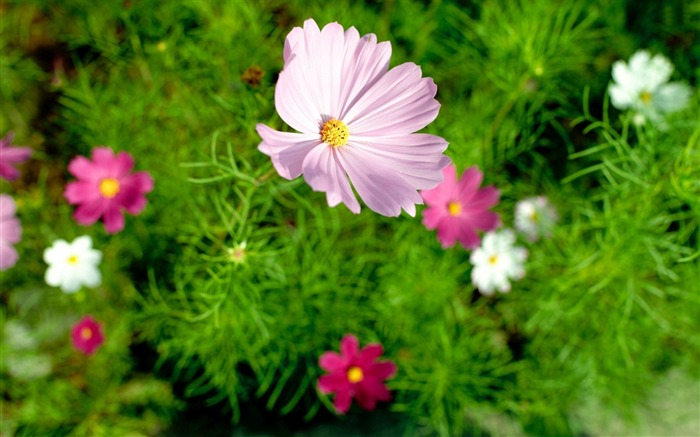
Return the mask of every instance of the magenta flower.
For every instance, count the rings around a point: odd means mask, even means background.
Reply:
[[[102,329],[102,325],[91,316],[85,316],[72,327],[71,332],[71,338],[73,347],[87,355],[92,355],[104,342],[104,337]]]
[[[14,166],[27,160],[32,154],[32,149],[28,147],[17,147],[11,146],[12,139],[14,138],[14,134],[10,132],[4,138],[0,139],[0,177],[10,181],[18,179],[20,173]]]
[[[338,413],[345,414],[349,409],[353,398],[355,398],[362,408],[370,411],[375,409],[377,401],[391,401],[391,395],[384,381],[394,375],[397,369],[395,364],[390,361],[375,361],[384,351],[380,344],[370,344],[361,350],[357,339],[354,335],[345,335],[340,343],[341,355],[334,352],[326,352],[319,358],[319,366],[330,373],[320,377],[318,381],[318,388],[323,394],[335,393],[334,405]]]
[[[499,215],[488,210],[498,203],[500,192],[492,186],[479,189],[484,174],[475,166],[466,170],[458,183],[456,176],[456,170],[454,165],[450,165],[443,170],[445,179],[437,188],[420,192],[428,207],[423,212],[423,224],[430,230],[437,228],[437,238],[442,244],[443,248],[452,247],[457,240],[465,249],[474,249],[479,247],[481,240],[476,230],[487,232],[501,225]]]
[[[111,148],[103,147],[95,147],[92,152],[92,161],[82,156],[78,156],[70,162],[68,168],[70,173],[79,180],[67,184],[64,195],[69,203],[79,205],[74,214],[76,221],[83,225],[91,225],[102,217],[107,233],[115,233],[121,231],[124,227],[124,217],[122,209],[131,214],[138,214],[145,208],[147,201],[145,194],[153,190],[153,178],[146,172],[130,173],[134,164],[132,156],[125,152],[120,152],[115,156]]]
[[[13,245],[18,243],[21,239],[22,229],[20,222],[15,216],[16,210],[16,205],[12,198],[8,195],[4,193],[0,195],[0,270],[4,271],[15,265],[18,260],[18,254]]]
[[[337,23],[329,23],[321,31],[313,19],[308,19],[302,28],[294,28],[287,37],[284,52],[285,66],[279,77],[275,92],[275,106],[281,118],[299,133],[276,131],[261,123],[255,128],[262,139],[258,149],[270,157],[278,173],[286,179],[293,179],[302,174],[313,190],[325,192],[330,207],[343,203],[354,213],[359,213],[360,205],[352,190],[350,183],[369,208],[385,216],[399,216],[402,208],[410,215],[415,215],[415,205],[424,203],[416,190],[433,188],[442,181],[442,169],[451,161],[443,153],[448,143],[439,136],[413,133],[428,125],[437,116],[440,105],[435,98],[437,88],[432,79],[422,77],[421,68],[413,63],[405,63],[389,70],[390,42],[377,43],[376,36],[370,33],[362,38],[353,26],[346,31]]]

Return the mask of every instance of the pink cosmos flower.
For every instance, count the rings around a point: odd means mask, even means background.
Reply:
[[[457,181],[455,165],[450,165],[443,170],[445,181],[434,189],[420,192],[428,207],[423,212],[423,224],[430,230],[437,229],[437,237],[442,244],[443,248],[452,247],[457,240],[465,249],[473,249],[479,247],[481,240],[476,230],[487,232],[501,225],[499,215],[488,210],[498,203],[500,192],[492,186],[479,189],[484,174],[475,166],[466,170],[461,179]]]
[[[0,177],[10,181],[15,180],[19,177],[20,172],[13,165],[19,164],[27,160],[32,154],[32,149],[28,147],[17,147],[11,146],[12,139],[14,138],[14,134],[10,132],[5,137],[0,140]]]
[[[16,210],[16,205],[12,198],[6,194],[0,194],[0,270],[6,270],[15,265],[18,260],[18,255],[13,245],[18,243],[21,239],[22,229],[20,222],[15,216]]]
[[[370,344],[360,350],[357,338],[352,335],[345,335],[340,343],[341,355],[334,352],[326,352],[319,358],[319,366],[330,373],[320,377],[318,381],[318,388],[323,394],[335,393],[334,405],[338,413],[343,414],[349,410],[353,398],[355,398],[362,408],[370,411],[375,409],[377,400],[388,401],[392,398],[384,382],[395,374],[397,369],[395,364],[390,361],[375,361],[384,351],[380,344]]]
[[[104,342],[104,337],[101,324],[95,320],[92,316],[86,315],[71,328],[71,336],[73,347],[87,355],[92,355]]]
[[[385,216],[399,216],[402,208],[411,216],[415,215],[415,205],[424,203],[416,190],[433,188],[442,181],[442,169],[451,161],[443,153],[448,143],[439,136],[413,133],[428,125],[437,116],[440,105],[435,98],[437,88],[431,78],[423,78],[420,67],[412,63],[405,63],[389,70],[390,42],[377,43],[374,33],[361,37],[353,26],[346,31],[337,23],[329,23],[321,31],[313,19],[308,19],[302,28],[294,28],[287,37],[284,50],[285,66],[279,77],[275,92],[275,106],[281,118],[298,133],[276,131],[261,123],[255,128],[262,139],[258,149],[270,157],[278,173],[286,179],[293,179],[301,175],[314,190],[325,192],[330,207],[343,203],[354,213],[359,213],[360,205],[352,190],[350,183],[369,208]]]
[[[107,233],[115,233],[121,231],[124,227],[124,217],[122,208],[131,214],[138,214],[145,208],[147,201],[145,194],[153,190],[153,178],[146,172],[130,173],[134,164],[132,156],[125,152],[119,152],[116,156],[110,147],[95,147],[92,152],[92,161],[82,156],[78,156],[69,163],[68,171],[79,180],[69,183],[66,187],[64,195],[69,203],[79,205],[74,214],[76,221],[83,225],[90,225],[94,223],[102,216]]]

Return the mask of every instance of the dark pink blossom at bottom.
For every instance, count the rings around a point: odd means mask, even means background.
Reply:
[[[69,163],[68,171],[79,180],[67,184],[64,195],[70,204],[79,205],[73,215],[77,222],[83,225],[91,225],[102,217],[107,233],[115,233],[121,231],[125,225],[123,210],[131,214],[138,214],[145,208],[147,201],[145,194],[153,190],[153,178],[146,172],[131,173],[134,163],[132,156],[125,152],[119,152],[116,156],[110,147],[95,147],[92,152],[92,161],[82,156],[78,156]]]
[[[17,147],[11,146],[12,139],[14,138],[14,134],[10,132],[4,138],[0,139],[0,177],[10,181],[15,180],[19,177],[20,173],[14,166],[27,160],[32,154],[32,149],[28,147]]]
[[[395,375],[397,368],[392,361],[375,361],[384,353],[381,344],[370,344],[360,350],[358,340],[354,335],[345,335],[341,341],[340,346],[340,354],[333,352],[327,352],[320,356],[319,363],[320,367],[330,373],[320,377],[318,381],[318,388],[323,394],[335,393],[334,405],[338,413],[344,414],[349,410],[353,397],[362,408],[370,411],[375,409],[377,401],[391,401],[391,394],[383,381]]]
[[[92,316],[86,315],[71,328],[71,335],[72,343],[74,348],[88,355],[92,355],[104,342],[104,337],[101,324],[95,320]]]

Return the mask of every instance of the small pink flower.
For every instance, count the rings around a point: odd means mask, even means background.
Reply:
[[[134,164],[132,156],[125,152],[120,152],[115,156],[111,148],[103,147],[95,147],[92,152],[92,161],[82,156],[78,156],[69,163],[68,171],[79,180],[69,183],[66,187],[64,195],[69,203],[79,205],[74,214],[76,221],[83,225],[91,225],[102,217],[107,233],[115,233],[121,231],[124,227],[124,215],[122,209],[133,215],[138,214],[143,210],[147,202],[145,194],[153,190],[153,178],[146,172],[130,173]]]
[[[22,229],[20,222],[15,216],[16,210],[16,205],[12,198],[6,194],[0,194],[0,270],[6,270],[15,265],[18,260],[18,255],[13,245],[18,243],[21,239]]]
[[[11,146],[12,139],[14,138],[14,134],[10,132],[5,137],[0,140],[0,177],[10,181],[15,180],[19,177],[20,172],[13,165],[19,164],[27,160],[32,154],[32,149],[28,147],[17,147]]]
[[[71,336],[73,347],[87,355],[92,355],[104,342],[104,337],[102,329],[102,325],[91,316],[87,315],[74,325],[71,330]]]
[[[479,189],[484,174],[475,165],[465,171],[460,181],[457,181],[455,165],[450,165],[443,170],[445,180],[437,188],[420,193],[428,207],[423,212],[423,224],[430,230],[437,228],[437,237],[442,244],[443,248],[452,247],[458,240],[465,249],[473,249],[479,247],[481,240],[476,230],[488,232],[501,225],[499,215],[488,210],[498,203],[500,192],[492,186]]]
[[[326,352],[319,358],[319,366],[330,373],[320,377],[318,381],[318,388],[323,394],[335,393],[334,405],[338,413],[345,414],[349,409],[353,398],[355,398],[362,408],[370,411],[375,409],[377,401],[391,401],[391,395],[384,381],[394,375],[397,369],[395,364],[390,361],[375,361],[384,353],[381,344],[369,344],[360,351],[357,338],[352,335],[345,335],[340,343],[341,355],[334,352]]]
[[[361,37],[353,26],[345,30],[339,23],[329,23],[321,30],[313,19],[304,21],[304,28],[296,27],[287,36],[284,51],[284,66],[275,88],[275,106],[282,120],[297,132],[278,131],[260,123],[255,127],[262,140],[257,149],[268,155],[280,176],[290,180],[302,175],[314,191],[325,192],[328,205],[333,207],[343,202],[352,213],[359,213],[361,208],[350,184],[370,209],[385,216],[398,216],[403,208],[411,216],[415,215],[417,204],[423,204],[418,190],[435,188],[442,180],[442,170],[451,160],[443,154],[449,143],[439,136],[415,132],[424,128],[437,117],[440,105],[435,98],[437,87],[431,78],[422,76],[422,70],[418,65],[408,62],[389,69],[391,47],[389,42],[377,42],[376,35],[370,34]]]

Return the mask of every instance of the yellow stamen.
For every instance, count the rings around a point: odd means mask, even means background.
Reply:
[[[335,119],[331,119],[324,123],[320,133],[322,141],[336,148],[344,145],[347,143],[349,136],[349,131],[346,124],[339,120]]]
[[[497,263],[498,259],[499,258],[495,255],[491,255],[488,260],[489,264],[494,265]]]
[[[87,340],[91,338],[93,334],[91,329],[86,327],[84,328],[82,328],[80,332],[80,335],[83,340]]]
[[[353,383],[357,383],[362,381],[364,379],[364,375],[362,369],[358,367],[354,366],[348,370],[347,375],[349,382]]]
[[[113,198],[119,192],[120,188],[119,182],[113,178],[106,178],[101,180],[99,185],[99,189],[102,195],[106,198]]]
[[[652,96],[650,92],[646,91],[644,91],[640,93],[639,97],[640,99],[643,103],[648,105],[651,101],[652,100]]]
[[[68,263],[72,265],[76,264],[78,262],[78,258],[76,255],[72,255],[68,257]]]
[[[458,202],[449,202],[448,207],[448,211],[451,216],[456,217],[460,214],[462,210],[462,205]]]
[[[537,223],[539,220],[539,214],[536,212],[538,211],[533,211],[530,216],[531,221],[535,223]]]

